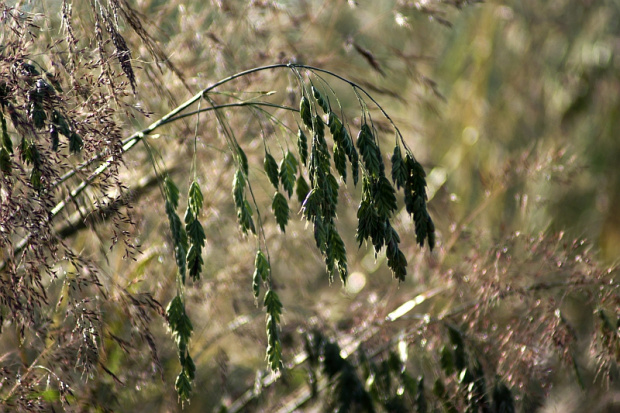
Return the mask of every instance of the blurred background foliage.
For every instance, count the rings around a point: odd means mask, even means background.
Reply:
[[[292,222],[282,235],[270,213],[271,188],[262,168],[265,143],[278,162],[293,143],[299,119],[282,110],[269,111],[286,126],[273,121],[263,112],[242,108],[227,110],[225,117],[250,160],[250,174],[264,221],[276,290],[284,306],[282,333],[286,368],[277,375],[266,370],[264,312],[253,299],[251,282],[257,240],[238,231],[231,189],[235,165],[214,115],[207,113],[177,121],[149,139],[150,152],[140,146],[124,156],[119,175],[130,197],[128,236],[140,251],[129,256],[123,245],[112,246],[119,233],[103,219],[91,219],[85,229],[68,230],[64,242],[97,267],[109,298],[100,305],[106,327],[99,343],[103,368],[87,374],[62,370],[74,389],[68,410],[165,411],[180,409],[172,381],[179,369],[176,351],[162,318],[155,315],[150,324],[159,360],[148,357],[149,347],[116,289],[136,294],[147,292],[165,306],[175,294],[175,262],[161,193],[157,188],[150,157],[172,176],[184,195],[193,176],[190,167],[197,135],[197,177],[206,200],[202,222],[207,236],[202,280],[186,289],[187,310],[194,326],[192,353],[197,369],[189,411],[279,411],[370,410],[371,398],[377,411],[470,411],[501,411],[502,392],[509,391],[518,411],[616,411],[620,406],[617,363],[620,355],[618,279],[617,263],[620,252],[620,138],[620,5],[615,0],[491,1],[225,1],[136,0],[129,2],[161,53],[158,61],[145,43],[121,21],[137,79],[137,94],[123,96],[114,116],[124,137],[156,120],[201,89],[236,72],[264,64],[296,62],[334,71],[364,86],[390,114],[428,174],[429,206],[439,237],[434,252],[416,247],[414,227],[401,202],[396,222],[410,269],[405,283],[392,281],[383,255],[355,243],[358,190],[348,183],[338,210],[339,226],[349,253],[350,283],[330,283],[310,231],[297,213],[301,204],[291,200]],[[284,70],[251,75],[226,85],[214,99],[218,104],[251,97],[297,108],[300,96],[295,79]],[[61,0],[9,2],[32,14],[40,29],[31,59],[47,67],[45,44],[62,37]],[[28,350],[36,334],[21,337],[6,321],[0,337],[0,361],[7,367],[16,356],[25,368],[46,357]],[[95,48],[89,35],[94,24],[89,2],[73,2],[74,29],[80,33],[78,47]],[[347,86],[329,78],[354,131],[361,125],[356,97]],[[394,134],[374,111],[386,163]],[[62,403],[41,372],[39,399],[58,407]],[[63,293],[59,281],[46,280],[53,305]],[[481,376],[487,401],[471,408]],[[63,306],[50,306],[45,314],[52,320],[63,318]],[[92,191],[85,198],[95,202],[100,195]]]

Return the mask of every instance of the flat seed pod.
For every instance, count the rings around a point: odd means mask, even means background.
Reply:
[[[329,106],[327,102],[319,91],[313,85],[311,88],[313,95],[316,100],[318,104],[323,110],[325,113],[329,113]]]
[[[307,165],[308,155],[308,140],[301,128],[298,128],[297,142],[298,148],[299,153],[301,160],[305,166]]]
[[[272,209],[276,218],[276,221],[279,226],[281,231],[284,232],[289,219],[290,210],[286,198],[280,192],[276,192],[272,204]]]
[[[299,203],[303,203],[307,196],[310,191],[308,184],[304,178],[302,174],[300,174],[297,180],[296,185],[296,193]]]
[[[312,115],[309,101],[306,96],[302,96],[300,103],[300,115],[303,122],[309,129],[312,129]]]
[[[264,169],[270,181],[277,191],[279,182],[279,172],[277,163],[271,154],[267,153],[266,152],[264,162]]]

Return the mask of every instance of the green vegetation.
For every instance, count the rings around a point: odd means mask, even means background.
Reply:
[[[619,128],[620,9],[615,2],[521,1],[492,2],[435,0],[414,2],[223,1],[201,2],[143,0],[23,1],[0,3],[0,407],[9,411],[259,411],[418,412],[615,411],[619,408],[620,306],[617,260],[620,249]]]

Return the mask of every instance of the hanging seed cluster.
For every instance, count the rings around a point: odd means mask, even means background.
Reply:
[[[268,346],[267,344],[266,355],[268,365],[274,372],[282,367],[282,345],[279,336],[279,325],[283,307],[278,295],[270,286],[271,282],[271,269],[269,261],[263,252],[259,248],[255,258],[255,270],[252,279],[252,288],[255,299],[259,298],[261,285],[268,285],[263,301],[263,305],[266,311],[266,331]]]
[[[176,295],[166,308],[166,318],[174,340],[177,346],[181,366],[181,370],[175,382],[175,388],[180,400],[189,400],[192,389],[192,382],[195,376],[195,366],[188,350],[189,340],[193,331],[193,327],[191,321],[186,313],[184,303],[180,296]]]
[[[279,324],[283,306],[277,294],[274,290],[270,289],[266,293],[264,299],[264,305],[267,314],[266,329],[268,344],[266,352],[267,361],[270,368],[275,371],[283,367],[282,358],[282,346],[279,334]]]
[[[414,218],[417,241],[422,247],[426,241],[432,249],[434,242],[434,227],[426,209],[425,178],[423,169],[407,148],[403,157],[398,140],[392,158],[391,182],[386,173],[386,168],[368,112],[363,113],[363,121],[355,143],[345,123],[332,109],[328,100],[313,84],[309,93],[303,92],[300,103],[300,115],[303,126],[298,128],[296,139],[297,156],[289,150],[284,151],[279,163],[266,146],[262,167],[269,182],[275,190],[271,204],[272,213],[280,230],[284,233],[290,219],[289,201],[294,194],[302,206],[303,217],[312,224],[315,243],[323,257],[331,281],[337,275],[343,283],[347,282],[348,268],[346,247],[335,224],[340,185],[336,173],[345,184],[348,177],[348,168],[354,185],[361,181],[362,197],[357,213],[358,223],[356,238],[359,243],[371,242],[377,254],[385,247],[388,266],[399,281],[405,280],[407,261],[399,246],[401,239],[391,223],[398,206],[395,187],[403,191],[406,209]],[[198,280],[203,266],[201,252],[205,242],[205,233],[198,219],[203,200],[202,194],[196,181],[190,185],[184,227],[176,213],[179,199],[179,191],[170,179],[166,177],[164,184],[166,208],[172,235],[179,276],[179,285],[184,286],[187,271],[194,281]],[[252,287],[254,299],[259,300],[262,286],[267,287],[262,301],[266,312],[267,358],[268,365],[273,371],[282,368],[282,346],[279,335],[279,325],[283,307],[276,291],[272,288],[271,267],[268,255],[259,248],[255,257]],[[178,346],[181,371],[177,380],[177,392],[182,400],[188,399],[192,388],[193,366],[187,345],[192,330],[181,295],[177,294],[168,307],[169,326]],[[232,196],[237,213],[238,224],[243,234],[258,233],[253,217],[253,209],[247,197],[250,192],[248,158],[235,139],[229,140],[236,166],[232,184]],[[301,164],[307,169],[308,183],[301,170]],[[328,129],[331,136],[330,145],[325,137]],[[255,208],[259,207],[251,197]]]
[[[364,121],[354,144],[347,127],[331,108],[328,101],[316,87],[311,86],[311,95],[303,95],[300,102],[300,113],[302,121],[312,136],[309,152],[307,136],[300,128],[298,135],[298,149],[302,161],[308,168],[310,187],[302,207],[304,217],[313,224],[315,239],[319,251],[323,254],[328,272],[332,278],[336,272],[345,283],[348,275],[345,247],[335,225],[335,218],[339,186],[338,182],[332,173],[332,166],[346,184],[348,164],[350,165],[353,182],[357,186],[361,172],[362,190],[362,199],[357,212],[358,224],[356,238],[360,245],[370,240],[377,254],[385,246],[388,266],[398,280],[405,280],[407,261],[399,246],[401,238],[390,223],[397,209],[396,188],[403,190],[406,209],[413,216],[417,241],[422,247],[426,241],[432,250],[434,243],[434,226],[426,208],[426,184],[424,170],[407,148],[404,160],[397,140],[392,158],[392,183],[387,177],[383,160],[372,125],[363,114]],[[325,124],[318,112],[319,108],[327,115],[329,129],[333,142],[331,153],[325,138]]]
[[[189,245],[186,258],[189,275],[195,282],[199,280],[203,265],[202,250],[204,248],[206,236],[202,225],[198,219],[203,203],[203,195],[197,182],[193,181],[189,188],[188,205],[184,218],[185,224],[185,229],[188,237]]]
[[[246,234],[249,232],[256,233],[256,228],[252,217],[253,213],[252,208],[245,195],[246,181],[249,170],[247,157],[242,149],[237,145],[236,152],[238,162],[238,166],[235,173],[233,181],[233,198],[236,208],[238,221],[242,231]]]
[[[422,166],[418,163],[410,152],[408,151],[404,160],[400,152],[400,148],[397,144],[391,159],[392,165],[392,179],[399,189],[403,187],[404,193],[404,199],[407,211],[413,218],[415,225],[416,237],[417,243],[423,247],[426,239],[430,249],[434,248],[435,240],[435,229],[434,224],[428,213],[426,203],[427,200],[426,189],[425,173]]]
[[[331,162],[331,155],[325,137],[325,123],[317,111],[317,107],[321,108],[324,113],[330,114],[331,110],[328,102],[313,85],[312,89],[312,97],[302,96],[300,104],[300,113],[305,126],[311,134],[310,149],[306,150],[307,144],[304,132],[300,130],[298,134],[298,145],[303,162],[307,165],[310,183],[307,194],[302,205],[303,217],[313,224],[314,237],[317,247],[323,256],[331,280],[337,273],[343,283],[347,283],[348,271],[346,249],[335,223],[339,186],[337,179],[332,173]],[[352,143],[346,144],[348,133],[344,127],[335,129],[338,138],[334,138],[334,142],[340,142],[343,149],[348,148],[354,151]],[[337,168],[342,178],[346,181],[346,173],[341,162]],[[331,114],[332,126],[337,115]]]
[[[170,177],[166,177],[164,181],[165,209],[168,218],[174,246],[175,259],[182,282],[185,283],[187,263],[187,251],[189,247],[188,242],[187,234],[183,225],[176,211],[179,200],[179,190]]]
[[[181,370],[175,382],[175,388],[181,401],[189,400],[195,373],[195,367],[189,352],[189,340],[193,329],[191,321],[186,312],[182,292],[187,272],[194,282],[199,281],[203,268],[202,250],[205,245],[206,236],[202,225],[199,220],[204,199],[198,182],[194,180],[190,185],[188,196],[188,203],[184,218],[185,225],[183,226],[179,217],[176,212],[179,202],[179,190],[170,177],[166,176],[163,182],[163,191],[165,199],[165,209],[168,217],[173,243],[178,272],[177,293],[166,309],[166,317],[168,325],[177,346]]]

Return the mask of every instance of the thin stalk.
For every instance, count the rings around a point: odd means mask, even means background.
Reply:
[[[292,107],[279,105],[266,102],[239,102],[235,103],[223,104],[202,109],[186,113],[175,117],[171,119],[169,119],[168,123],[171,123],[175,121],[201,113],[210,111],[215,110],[235,107],[256,106],[263,106],[287,110],[295,112],[299,112],[300,110]]]

